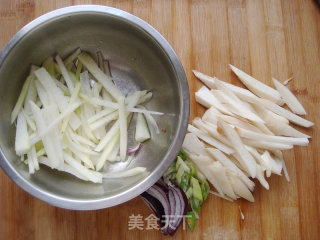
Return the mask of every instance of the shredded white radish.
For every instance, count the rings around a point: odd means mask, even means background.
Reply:
[[[269,185],[265,177],[269,177],[273,174],[281,175],[282,171],[289,182],[290,178],[283,159],[282,150],[292,149],[294,145],[308,146],[310,136],[299,131],[290,125],[289,121],[305,127],[310,127],[314,124],[279,106],[286,102],[292,111],[298,114],[304,114],[304,108],[287,88],[277,81],[273,80],[277,90],[262,83],[240,70],[231,65],[232,70],[251,91],[241,88],[206,75],[195,70],[193,72],[207,87],[203,86],[195,93],[197,102],[208,108],[202,117],[193,119],[192,124],[187,127],[189,131],[184,140],[183,147],[189,159],[191,159],[218,191],[212,193],[229,201],[241,197],[253,202],[254,200],[252,193],[255,185],[248,177],[256,178],[264,188],[269,189]],[[214,145],[218,141],[233,150],[232,154],[224,154],[222,146]],[[207,143],[206,148],[203,142]]]
[[[127,170],[114,172],[108,173],[103,174],[103,178],[109,178],[113,179],[114,178],[121,178],[130,177],[141,174],[146,172],[146,168],[144,167],[134,167],[136,168],[129,169]]]
[[[106,109],[102,110],[97,113],[93,116],[88,119],[87,122],[90,124],[106,116],[115,111],[115,109]]]
[[[232,115],[232,113],[223,106],[209,90],[209,89],[204,86],[203,86],[195,93],[196,99],[197,102],[208,108],[209,108],[212,106],[214,106],[222,112],[227,114]]]
[[[265,134],[257,133],[247,130],[239,128],[236,128],[237,131],[241,137],[259,141],[260,140],[264,141],[281,143],[285,144],[294,145],[307,146],[309,142],[307,138],[295,138],[291,137],[273,136],[267,135]]]
[[[73,63],[73,62],[81,52],[81,49],[79,48],[77,48],[73,53],[64,60],[64,64],[67,66]]]
[[[259,96],[274,102],[277,103],[281,103],[283,102],[280,95],[278,91],[268,86],[252,77],[234,66],[230,64],[229,63],[231,70],[235,73],[245,86],[249,89],[254,93]]]
[[[112,136],[112,138],[109,142],[108,144],[104,149],[98,160],[97,164],[96,165],[96,169],[99,170],[103,167],[104,163],[105,163],[115,147],[119,141],[120,137],[120,133],[118,129],[114,136]],[[120,148],[120,142],[119,144],[119,150]]]
[[[99,64],[97,65],[91,57],[79,48],[63,61],[58,54],[55,59],[48,57],[41,67],[31,66],[30,74],[26,80],[11,116],[13,123],[18,116],[16,132],[15,150],[22,162],[28,164],[30,175],[41,169],[38,163],[46,165],[53,169],[67,172],[83,180],[98,183],[102,183],[102,175],[98,171],[102,169],[112,169],[111,164],[117,161],[123,161],[122,169],[126,169],[134,158],[134,154],[127,156],[127,145],[133,135],[128,130],[133,114],[144,114],[153,131],[159,133],[159,129],[156,121],[151,115],[162,116],[164,113],[147,109],[140,105],[152,99],[152,93],[145,90],[131,92],[125,97],[116,86],[111,78],[111,71],[108,61],[103,60],[102,53],[98,54]],[[147,128],[148,137],[144,136],[144,142],[152,137]]]
[[[107,90],[110,94],[111,96],[117,100],[123,95],[112,82],[112,79],[108,76],[103,73],[99,68],[92,58],[87,54],[83,52],[78,55],[78,58],[82,63],[96,79],[96,80],[100,82],[106,91]]]
[[[222,128],[224,132],[229,140],[233,145],[235,150],[240,156],[241,160],[240,164],[246,169],[252,178],[254,178],[256,174],[256,163],[252,156],[249,153],[245,148],[239,136],[235,130],[229,125],[223,121],[219,120],[218,123]]]
[[[274,78],[272,79],[276,88],[281,95],[285,102],[292,111],[297,114],[301,115],[305,115],[306,113],[306,112],[302,105],[294,95],[286,86],[282,85],[279,81]]]
[[[28,153],[31,147],[30,140],[28,133],[27,127],[27,123],[23,114],[22,113],[18,115],[16,130],[15,147],[16,154],[21,156],[22,155]]]
[[[11,114],[11,124],[15,121],[17,117],[23,106],[24,101],[27,95],[29,87],[31,83],[34,79],[33,74],[32,74],[28,76],[22,88],[21,92],[19,96],[16,104]]]
[[[123,97],[122,96],[119,100],[119,115],[120,141],[120,156],[123,161],[125,160],[127,151],[127,113],[125,103],[125,98]]]
[[[71,95],[74,89],[74,85],[66,68],[65,67],[65,66],[60,56],[58,55],[57,54],[56,58],[55,58],[60,69],[64,79],[68,87],[70,93]]]
[[[188,127],[188,131],[194,134],[198,137],[212,146],[213,146],[219,149],[227,154],[231,154],[235,151],[221,142],[218,141],[206,134],[200,131],[200,130],[189,124]]]

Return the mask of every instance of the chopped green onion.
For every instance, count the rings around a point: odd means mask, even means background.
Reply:
[[[196,217],[194,212],[193,211],[189,211],[186,216],[186,220],[187,224],[191,231],[193,231],[195,226]]]

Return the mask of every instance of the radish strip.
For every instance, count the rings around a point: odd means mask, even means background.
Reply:
[[[69,106],[75,101],[79,93],[81,87],[81,83],[79,82],[78,82],[75,87],[73,92],[72,93],[69,103]],[[69,123],[71,116],[71,112],[66,118],[63,123],[61,128],[61,132],[63,135]]]
[[[112,79],[101,71],[97,65],[94,61],[89,55],[85,53],[80,53],[82,54],[79,54],[78,58],[82,63],[89,71],[103,86],[111,95],[114,98],[118,101],[121,96],[123,96],[123,95],[116,87],[112,82]]]
[[[126,157],[127,145],[128,136],[127,127],[128,129],[127,120],[127,115],[125,103],[125,98],[123,97],[121,97],[119,101],[119,117],[120,135],[120,156],[122,160],[123,161],[124,161]]]
[[[152,117],[150,113],[146,112],[145,113],[144,115],[147,121],[149,127],[150,126],[154,129],[157,134],[161,133],[160,132],[158,125],[154,118]],[[145,107],[141,106],[138,107],[144,110],[146,110]]]
[[[25,96],[24,104],[23,108],[24,108],[26,114],[32,114],[32,112],[29,103],[31,101],[36,102],[37,98],[37,90],[35,85],[36,79],[34,78],[30,83],[26,97]]]
[[[31,80],[32,82],[34,78],[33,75],[29,75],[24,83],[21,91],[15,106],[11,114],[11,124],[15,121],[23,106],[23,104],[28,92],[28,90],[30,86]]]
[[[33,163],[35,170],[39,170],[38,154],[36,151],[35,147],[34,146],[30,149],[32,150],[30,151]]]
[[[40,138],[41,138],[45,135],[54,127],[62,120],[72,112],[79,107],[82,103],[80,102],[75,102],[67,107],[64,112],[61,113],[56,119],[52,120],[50,124],[43,129],[42,131],[38,129],[39,133],[37,137],[33,139],[31,139],[32,144],[34,144],[40,140]]]
[[[51,141],[53,145],[52,146],[55,152],[55,156],[57,164],[57,169],[59,169],[63,168],[64,163],[63,156],[63,152],[61,139],[59,133],[59,129],[57,125],[51,129],[48,133],[46,137],[48,137]],[[58,108],[56,105],[51,105],[51,106],[45,109],[41,110],[44,119],[47,126],[48,126],[52,119],[56,119],[59,115]]]
[[[267,123],[268,128],[270,128],[274,133],[278,135],[282,135],[290,137],[303,138],[311,138],[311,136],[305,134],[298,131],[292,127],[290,125],[279,122],[274,122],[270,123]]]
[[[244,144],[248,145],[252,147],[264,149],[271,150],[285,150],[292,149],[293,147],[293,145],[288,144],[278,143],[270,142],[261,140],[257,141],[256,140],[248,139],[243,138],[242,140]]]
[[[315,124],[311,122],[298,116],[283,108],[267,100],[263,99],[261,101],[262,106],[263,105],[271,111],[277,114],[286,118],[290,121],[298,125],[305,127],[310,127],[314,125]]]
[[[144,109],[134,108],[128,108],[127,106],[127,111],[135,113],[139,113],[156,115],[160,115],[160,116],[164,114],[165,113],[160,112],[152,111]]]
[[[212,138],[208,135],[207,134],[202,132],[198,129],[189,124],[188,127],[188,131],[194,134],[201,139],[211,145],[215,147],[229,155],[230,153],[231,155],[234,151],[233,149],[218,141],[213,138]]]
[[[89,125],[91,130],[95,130],[102,126],[108,125],[111,122],[117,119],[119,114],[117,113],[119,112],[112,112],[112,113],[93,123]]]
[[[129,169],[127,170],[114,172],[108,173],[103,174],[103,178],[112,178],[110,179],[118,178],[122,178],[129,177],[141,174],[146,172],[146,168],[144,167],[134,167],[136,168]]]
[[[37,91],[37,95],[39,96],[40,101],[44,107],[50,106],[49,105],[49,97],[47,93],[41,83],[37,80],[35,82],[35,86]],[[32,100],[28,100],[33,102],[35,101]]]
[[[153,95],[152,92],[147,92],[145,95],[141,96],[137,104],[139,105],[140,104],[146,103],[147,102],[151,99]]]
[[[69,129],[68,134],[70,134],[71,139],[78,141],[78,142],[89,146],[94,148],[95,146],[96,148],[96,144],[91,141],[87,139],[82,136],[79,135],[75,133],[70,130]]]
[[[76,170],[87,178],[91,181],[95,183],[101,183],[102,181],[102,174],[98,172],[90,170],[89,170],[78,162],[71,156],[65,152],[64,154],[64,158],[66,162]]]
[[[151,138],[150,131],[148,125],[144,116],[142,113],[138,113],[136,121],[135,134],[135,140],[140,143],[145,141]]]
[[[56,152],[53,145],[55,145],[54,144],[50,138],[44,137],[40,137],[40,138],[42,141],[47,155],[50,163],[51,168],[56,168],[59,166],[59,162],[57,161]],[[44,117],[39,108],[32,102],[30,102],[31,109],[33,113],[38,131],[44,131],[47,127],[47,125],[44,119]]]
[[[187,133],[184,140],[182,147],[189,155],[193,154],[194,155],[206,155],[205,147],[204,146],[203,142],[201,142],[195,134],[191,133]]]
[[[79,96],[88,103],[94,107],[97,107],[97,104],[89,97],[85,94],[81,93],[79,93]]]
[[[87,155],[79,151],[71,145],[69,145],[69,148],[72,153],[80,160],[88,166],[88,168],[94,169],[93,163],[92,162]]]
[[[224,195],[222,195],[219,193],[213,191],[209,191],[209,193],[210,193],[221,198],[231,202],[234,202],[234,200]]]
[[[215,161],[208,165],[207,167],[213,176],[215,176],[215,178],[218,183],[222,188],[225,194],[230,197],[230,198],[235,200],[237,198],[228,178],[226,174],[226,168],[222,166],[220,162]]]
[[[34,131],[36,131],[36,127],[34,121],[26,114],[24,109],[22,109],[21,112],[24,116],[29,127]]]
[[[75,131],[81,126],[81,121],[79,117],[78,117],[74,112],[70,114],[70,118],[69,123],[70,127]]]
[[[75,143],[76,142],[72,141],[71,137],[67,135],[66,134],[68,141],[69,145],[70,145],[79,151],[86,154],[94,156],[98,156],[100,155],[96,152],[90,149]]]
[[[66,83],[68,87],[70,94],[72,93],[74,89],[74,85],[65,66],[64,65],[64,64],[60,56],[58,54],[55,59],[60,69]]]
[[[30,151],[27,155],[28,159],[28,162],[29,174],[34,174],[35,172],[35,168],[33,158],[32,154],[33,155]]]
[[[88,119],[87,122],[90,124],[100,119],[101,118],[102,118],[115,111],[115,109],[105,109],[101,111],[100,111],[93,116]]]
[[[274,84],[276,88],[279,92],[287,105],[294,113],[301,115],[305,115],[306,113],[306,112],[302,105],[289,89],[285,86],[283,85],[277,80],[273,78],[272,79]]]
[[[190,155],[189,157],[206,177],[208,180],[214,187],[219,193],[219,194],[223,196],[225,195],[221,187],[218,183],[216,179],[211,173],[207,167],[213,160],[207,156],[202,156]]]
[[[228,139],[229,139],[233,146],[235,150],[239,155],[241,159],[241,160],[240,164],[244,167],[253,179],[256,175],[256,162],[245,148],[239,136],[235,130],[229,125],[219,120],[218,123],[222,128]]]
[[[287,137],[277,136],[273,136],[257,133],[243,129],[239,128],[236,128],[236,130],[239,134],[241,137],[259,141],[259,140],[271,142],[275,142],[292,145],[297,145],[304,146],[308,145],[309,142],[307,138],[297,138]]]
[[[262,99],[254,96],[254,97],[241,94],[237,96],[241,97],[240,98],[253,104],[257,104],[268,109],[276,114],[280,115],[281,116],[298,125],[305,127],[310,127],[314,125],[313,123],[307,120],[302,118],[295,114],[285,109],[270,101],[266,99]]]
[[[218,161],[227,168],[234,172],[234,173],[239,174],[239,176],[244,183],[250,188],[248,189],[252,189],[254,188],[254,184],[238,167],[226,156],[220,151],[217,149],[209,148],[205,149],[208,151],[210,155]]]
[[[27,127],[27,123],[23,114],[21,112],[18,116],[16,130],[15,147],[15,151],[18,156],[28,153],[31,147],[30,140],[28,133]]]
[[[89,181],[89,179],[84,176],[74,169],[74,168],[67,164],[64,164],[63,170],[62,168],[60,171],[63,171],[75,176],[80,179],[85,181]],[[40,157],[39,159],[39,163],[40,163],[49,167],[52,168],[48,159],[49,158],[44,157]]]
[[[195,93],[196,99],[197,102],[208,108],[209,108],[212,106],[214,106],[222,112],[229,115],[234,115],[224,107],[209,90],[209,89],[204,86],[203,86]]]
[[[228,107],[232,113],[233,113],[246,119],[250,120],[254,122],[264,123],[264,121],[258,116],[251,111],[244,105],[241,104],[241,100],[240,103],[236,101],[222,92],[220,92],[221,94],[215,96],[219,99],[220,102],[222,102],[221,100],[225,100],[223,101],[227,102]]]
[[[197,119],[197,118],[193,120],[193,124],[198,128],[201,129],[201,128],[205,130],[206,133],[207,131],[209,135],[213,136],[213,137],[221,142],[227,146],[231,147],[232,149],[232,145],[231,145],[229,140],[224,136],[217,131],[217,126],[213,124],[206,122],[205,122],[200,119]]]
[[[64,60],[64,63],[66,66],[72,64],[73,62],[81,52],[81,49],[79,48],[77,48],[73,53]],[[70,70],[72,66],[73,65],[71,65]]]
[[[105,136],[104,137],[99,143],[95,149],[96,152],[101,152],[108,143],[116,133],[119,129],[119,120],[117,120],[112,126]]]
[[[254,93],[259,96],[261,97],[269,100],[276,103],[281,103],[282,101],[279,92],[272,88],[257,80],[239,69],[230,64],[229,65],[232,70],[238,77],[244,85]]]
[[[116,133],[109,142],[105,149],[103,151],[99,158],[96,166],[96,170],[98,171],[103,167],[104,163],[105,163],[112,152],[116,145],[119,141],[120,136],[120,132],[118,130]]]
[[[109,108],[116,109],[120,108],[119,107],[119,104],[111,101],[99,99],[100,98],[92,98],[92,100],[95,104]]]

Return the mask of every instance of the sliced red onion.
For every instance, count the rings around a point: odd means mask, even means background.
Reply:
[[[172,222],[171,224],[173,228],[173,229],[177,229],[181,222],[183,218],[183,215],[185,215],[187,204],[187,197],[186,199],[185,194],[180,188],[174,187],[169,187],[169,192],[172,191],[174,195],[176,203],[175,208],[175,216],[173,224]],[[172,235],[174,232],[170,234]]]
[[[142,143],[138,143],[137,145],[132,148],[128,148],[127,150],[127,154],[129,154],[137,152],[140,150],[142,145],[140,144]]]
[[[187,198],[184,192],[179,188],[172,185],[166,185],[162,178],[159,181],[144,193],[141,195],[147,204],[157,216],[160,220],[161,230],[164,235],[168,234],[173,235],[177,229],[181,222],[186,212],[187,204]],[[163,222],[164,219],[167,222]]]
[[[141,194],[142,198],[155,214],[160,221],[161,224],[159,225],[164,225],[163,219],[162,219],[164,215],[164,209],[162,205],[159,200],[158,200],[146,192],[145,192]]]
[[[155,185],[154,184],[151,188],[146,191],[149,194],[154,197],[158,200],[159,200],[162,205],[164,209],[164,214],[166,215],[170,215],[171,213],[170,209],[170,205],[169,200],[165,192],[159,187]]]
[[[180,202],[180,200],[178,199],[176,199],[176,197],[170,186],[169,185],[168,198],[169,200],[171,213],[169,217],[168,215],[166,219],[168,221],[167,226],[167,230],[168,234],[173,234],[175,231],[176,230],[175,225],[176,208],[176,204],[179,204]]]
[[[166,192],[168,191],[168,185],[165,183],[163,178],[161,177],[155,184],[160,187]]]

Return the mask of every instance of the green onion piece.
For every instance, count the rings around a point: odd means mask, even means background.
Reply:
[[[198,199],[194,197],[192,198],[191,199],[191,205],[192,209],[198,213],[200,213],[201,201]]]
[[[183,175],[185,171],[183,167],[179,167],[179,168],[176,175],[176,180],[179,185],[180,185],[182,176]]]
[[[202,193],[203,201],[206,200],[206,199],[208,196],[210,189],[210,187],[207,181],[205,180],[201,182],[201,189]]]
[[[193,189],[193,197],[197,199],[202,203],[203,201],[202,193],[200,185],[198,180],[192,177],[191,178],[191,185]]]
[[[173,178],[174,180],[176,173],[176,161],[174,161],[167,170],[163,176],[164,178],[165,183],[167,183],[167,185],[170,180],[171,179]]]
[[[185,195],[186,194],[188,201],[192,196],[193,191],[192,187],[188,187],[190,188],[186,191]]]
[[[182,158],[184,160],[188,159],[187,158],[185,151],[182,149],[181,148],[178,154],[178,156]]]
[[[197,178],[197,171],[194,164],[191,162],[187,162],[187,166],[189,167],[191,176],[195,178]]]
[[[181,178],[180,187],[185,193],[187,191],[189,187],[190,177],[191,177],[190,174],[189,174],[186,172],[184,172]]]
[[[193,211],[189,211],[187,214],[185,219],[186,219],[187,224],[191,231],[195,230],[194,229],[196,219],[195,214]]]

